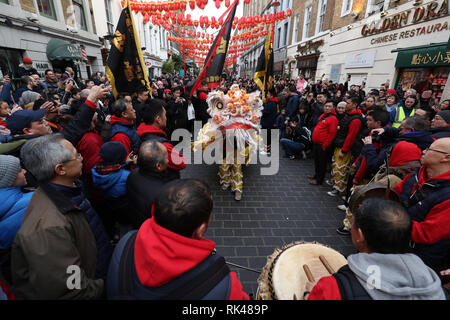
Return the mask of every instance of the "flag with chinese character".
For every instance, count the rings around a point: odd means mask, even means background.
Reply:
[[[113,93],[116,98],[120,92],[126,92],[132,95],[141,87],[145,87],[151,92],[145,65],[137,32],[135,26],[130,7],[129,0],[127,0],[126,5],[122,11],[114,36],[107,62],[106,71],[105,71],[107,78],[111,84],[113,89]]]
[[[208,53],[203,67],[200,72],[198,77],[190,90],[190,97],[198,89],[200,88],[202,80],[203,81],[207,82],[212,91],[214,89],[220,85],[222,71],[224,66],[231,34],[233,22],[237,6],[240,1],[236,0],[230,8],[230,12],[221,29],[214,41]]]
[[[257,62],[256,71],[254,75],[254,80],[260,89],[262,93],[263,101],[266,102],[266,95],[268,90],[272,89],[274,85],[273,68],[274,61],[273,44],[273,33],[269,31],[263,48]]]

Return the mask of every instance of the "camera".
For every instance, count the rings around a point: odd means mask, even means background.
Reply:
[[[372,142],[375,143],[381,143],[381,135],[378,134],[378,132],[373,132],[371,138],[372,136]]]

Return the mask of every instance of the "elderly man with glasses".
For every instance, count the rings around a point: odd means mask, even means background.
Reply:
[[[413,222],[411,235],[413,252],[419,256],[426,264],[437,271],[450,268],[450,147],[450,138],[441,138],[432,143],[431,146],[425,149],[422,154],[421,161],[422,166],[414,172],[409,175],[399,184],[394,188],[399,196],[403,206],[405,207]]]
[[[24,219],[12,245],[11,260],[13,291],[18,299],[97,299],[103,297],[104,281],[112,253],[112,248],[99,216],[82,193],[82,186],[78,179],[82,175],[83,158],[71,143],[61,134],[52,134],[29,140],[21,149],[21,158],[25,166],[39,183],[39,188],[35,191],[27,209]]]

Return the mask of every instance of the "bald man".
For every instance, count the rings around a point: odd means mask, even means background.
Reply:
[[[394,188],[399,196],[403,206],[405,207],[413,222],[411,235],[413,251],[416,254],[428,265],[437,271],[450,268],[450,138],[441,138],[432,143],[430,147],[424,150],[422,155],[421,162],[422,166],[417,170],[409,175],[399,184]]]

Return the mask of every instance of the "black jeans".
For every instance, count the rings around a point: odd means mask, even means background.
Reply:
[[[315,169],[315,178],[318,183],[321,184],[323,183],[325,176],[328,162],[331,160],[332,152],[332,146],[330,146],[325,150],[323,150],[322,146],[318,144],[314,144],[313,146],[313,150]]]

